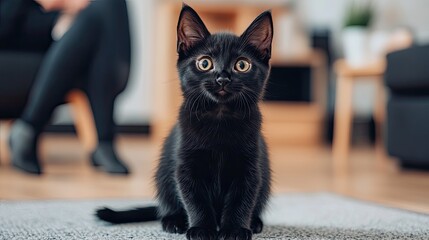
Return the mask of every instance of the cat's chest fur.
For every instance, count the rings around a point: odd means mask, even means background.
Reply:
[[[232,179],[249,164],[248,161],[249,154],[255,155],[259,149],[257,145],[259,133],[259,112],[251,112],[250,116],[240,111],[225,105],[220,104],[207,110],[198,112],[190,112],[183,110],[179,121],[180,141],[178,141],[178,155],[183,157],[182,161],[186,162],[198,178],[206,179],[214,189],[213,193],[221,195],[227,188]]]
[[[181,133],[183,142],[193,149],[203,148],[228,153],[228,149],[235,150],[244,142],[248,143],[257,141],[258,134],[260,130],[260,113],[257,109],[245,112],[226,105],[219,104],[207,110],[196,111],[192,112],[186,109],[182,109],[180,116],[179,125],[181,129]]]
[[[204,118],[210,119],[215,121],[216,120],[220,121],[225,120],[232,120],[240,118],[240,116],[234,112],[231,108],[226,105],[222,104],[215,106],[214,108],[209,111],[201,112],[201,116]]]

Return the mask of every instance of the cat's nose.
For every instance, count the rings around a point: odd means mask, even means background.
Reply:
[[[217,84],[218,84],[223,87],[229,84],[231,81],[229,78],[224,77],[220,77],[216,79]]]

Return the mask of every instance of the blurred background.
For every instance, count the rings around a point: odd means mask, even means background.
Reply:
[[[274,18],[274,35],[272,69],[265,98],[261,105],[264,117],[264,132],[269,143],[274,176],[273,193],[294,192],[332,192],[398,207],[429,213],[429,71],[427,67],[429,60],[429,2],[425,0],[270,0],[261,1],[253,0],[190,0],[185,2],[197,11],[211,32],[227,30],[240,35],[260,12],[270,8]],[[56,108],[50,121],[44,129],[39,146],[39,155],[45,171],[40,177],[16,171],[11,167],[8,140],[12,122],[20,117],[37,74],[26,78],[24,83],[12,88],[11,81],[4,72],[11,68],[10,53],[25,51],[21,49],[0,48],[0,192],[0,199],[102,198],[111,197],[153,197],[152,179],[162,141],[176,119],[181,97],[175,65],[176,57],[176,25],[182,2],[170,0],[126,0],[131,42],[131,57],[128,84],[115,102],[114,118],[117,125],[117,152],[132,171],[129,176],[118,176],[96,171],[90,166],[88,154],[92,152],[97,144],[97,134],[86,94],[72,92],[62,106]],[[25,59],[17,61],[17,75],[26,71]],[[78,16],[80,10],[73,13]]]

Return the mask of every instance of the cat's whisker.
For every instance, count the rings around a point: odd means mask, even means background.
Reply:
[[[245,106],[242,99],[244,97],[242,93],[243,92],[239,92],[239,94],[237,98],[238,100],[239,108],[240,112],[245,109]],[[242,118],[243,119],[245,119],[246,116],[246,112],[244,112],[244,114]]]
[[[241,91],[243,92],[239,92],[241,93],[246,104],[246,110],[250,111],[249,112],[249,118],[251,114],[252,105],[253,105],[257,104],[257,100],[253,100],[255,99],[251,96],[251,94],[245,91]]]
[[[250,96],[249,97],[253,104],[257,104],[260,99],[259,95],[256,93],[252,92],[248,92],[246,93]]]
[[[252,110],[251,104],[248,99],[249,98],[244,98],[245,101],[248,107],[247,109],[249,112],[249,119],[251,116],[251,108]],[[243,93],[246,95],[247,95],[245,92]]]
[[[242,119],[246,119],[247,107],[245,103],[245,99],[244,101],[245,95],[241,92],[240,91],[237,98],[238,100],[240,113],[241,111],[243,114]]]
[[[211,94],[206,91],[204,91],[204,94],[210,99],[216,103],[217,103],[220,101],[217,99],[213,96],[211,95],[213,94]]]
[[[246,92],[259,99],[260,93],[256,92],[253,90],[245,86],[241,87],[245,90],[246,90]]]
[[[201,101],[202,99],[204,104],[205,102],[203,97],[203,93],[201,91],[197,98],[195,102],[198,104],[196,105],[197,107],[201,105],[198,103],[198,102],[201,97]],[[198,114],[198,109],[195,113],[198,121],[200,121]]]

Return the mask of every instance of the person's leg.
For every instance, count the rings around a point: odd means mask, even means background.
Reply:
[[[27,105],[24,110],[22,117],[24,121],[30,124],[39,131],[43,128],[50,118],[55,107],[64,102],[66,93],[76,86],[78,81],[84,76],[93,57],[93,49],[96,44],[99,37],[97,25],[97,19],[91,16],[91,9],[87,9],[81,13],[69,31],[57,42],[53,44],[47,53],[32,88]]]
[[[116,97],[124,88],[128,79],[130,60],[130,48],[129,29],[127,11],[125,1],[111,0],[106,0],[93,3],[99,11],[101,21],[100,26],[103,30],[102,35],[98,43],[98,49],[91,67],[87,84],[87,92],[92,108],[97,130],[99,143],[96,150],[91,156],[93,164],[97,166],[101,166],[107,172],[119,174],[127,174],[128,170],[124,163],[117,158],[114,148],[115,125],[113,116],[114,112],[114,104]]]
[[[102,47],[97,54],[94,62],[91,66],[89,81],[88,80],[86,90],[91,106],[97,131],[98,143],[96,150],[92,153],[91,158],[93,165],[99,167],[105,171],[110,173],[121,174],[127,174],[129,171],[127,167],[118,157],[114,149],[115,125],[113,117],[114,111],[114,104],[117,94],[111,90],[113,90],[110,84],[114,77],[113,67],[105,57],[108,52],[107,48]],[[101,47],[105,45],[100,42]]]
[[[30,173],[40,174],[41,170],[37,154],[37,143],[38,137],[44,126],[48,122],[55,107],[63,102],[65,95],[70,89],[74,88],[78,80],[85,74],[92,59],[93,49],[99,37],[99,30],[97,20],[93,15],[93,9],[89,5],[77,18],[70,30],[65,34],[61,40],[53,44],[47,53],[41,66],[32,88],[28,101],[21,118],[12,128],[9,140],[10,141],[12,162],[15,167]]]
[[[49,53],[40,73],[21,121],[16,126],[17,130],[12,132],[11,136],[12,156],[14,165],[28,172],[40,173],[39,165],[35,148],[24,149],[28,146],[37,145],[37,136],[50,117],[54,108],[63,101],[65,94],[76,85],[77,78],[87,75],[85,83],[87,92],[93,109],[99,140],[99,144],[92,157],[94,164],[100,165],[107,171],[113,173],[128,173],[128,169],[117,157],[113,149],[114,124],[113,119],[113,105],[115,97],[124,87],[128,78],[130,57],[128,23],[125,1],[105,0],[94,2],[78,16],[73,26],[53,48]],[[23,123],[26,128],[34,129],[34,134],[19,143],[20,135],[16,134]]]
[[[88,94],[93,112],[97,130],[98,138],[98,144],[96,150],[91,155],[91,160],[93,165],[100,168],[104,171],[116,174],[128,174],[129,172],[128,168],[123,161],[120,160],[117,155],[114,147],[115,125],[113,118],[114,103],[115,97],[106,92],[101,92],[100,88],[91,87]]]

